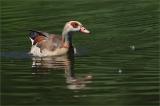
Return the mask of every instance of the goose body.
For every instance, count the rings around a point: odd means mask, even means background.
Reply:
[[[31,55],[41,57],[52,56],[63,55],[68,53],[69,49],[73,48],[72,41],[72,32],[77,32],[88,33],[86,34],[90,33],[80,22],[76,21],[70,21],[66,23],[62,32],[62,36],[57,35],[53,34],[46,33],[46,32],[30,30],[32,32],[29,35],[29,37],[32,43],[32,46],[30,52]]]

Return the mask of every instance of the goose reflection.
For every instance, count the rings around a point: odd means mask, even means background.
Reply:
[[[66,77],[67,88],[70,89],[85,89],[87,83],[91,83],[92,76],[91,75],[87,75],[82,78],[77,78],[75,74],[74,67],[74,54],[75,53],[71,52],[66,55],[55,57],[32,57],[32,62],[33,60],[32,64],[33,74],[44,74],[48,73],[49,69],[64,69],[65,79]]]

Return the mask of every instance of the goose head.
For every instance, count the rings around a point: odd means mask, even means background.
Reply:
[[[79,32],[83,33],[88,34],[91,32],[85,28],[80,22],[76,21],[70,21],[66,23],[64,27],[64,30],[63,31],[68,33],[71,32]]]

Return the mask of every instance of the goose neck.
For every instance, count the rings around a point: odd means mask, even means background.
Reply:
[[[68,31],[64,30],[63,30],[62,34],[62,38],[63,42],[68,44],[72,44],[72,33]]]

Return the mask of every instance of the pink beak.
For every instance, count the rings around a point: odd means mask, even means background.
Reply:
[[[90,31],[86,29],[86,28],[82,26],[79,31],[86,34],[90,34]]]

